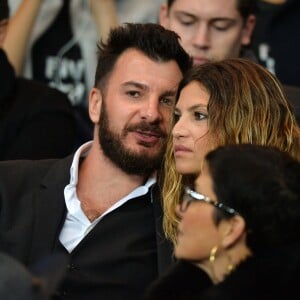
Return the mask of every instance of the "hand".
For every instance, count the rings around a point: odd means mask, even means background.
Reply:
[[[115,0],[89,0],[89,5],[91,12],[96,24],[97,24],[98,32],[102,40],[106,40],[109,33],[110,29],[117,26],[118,24],[118,20],[117,16]]]

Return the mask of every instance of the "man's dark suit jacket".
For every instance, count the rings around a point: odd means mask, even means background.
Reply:
[[[72,107],[66,95],[61,92],[42,83],[32,80],[21,78],[16,78],[12,67],[8,61],[4,51],[0,48],[0,154],[0,160],[17,159],[27,159],[60,158],[69,155],[74,149],[76,141],[76,125]]]
[[[73,156],[69,156],[59,160],[54,159],[46,160],[24,160],[4,161],[0,162],[0,251],[13,256],[29,267],[54,252],[57,244],[59,235],[65,219],[66,211],[64,196],[64,187],[70,182],[70,168]],[[160,275],[172,262],[172,245],[164,239],[164,235],[162,229],[162,211],[158,195],[158,188],[152,191],[153,214],[155,219],[157,254],[157,270]],[[133,271],[128,270],[128,276]],[[113,233],[118,238],[118,233]],[[81,298],[71,298],[74,299],[83,299]],[[124,227],[126,231],[126,223]]]

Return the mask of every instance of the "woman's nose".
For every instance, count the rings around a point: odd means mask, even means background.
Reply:
[[[183,125],[181,120],[178,120],[176,124],[174,126],[172,130],[172,134],[174,138],[179,139],[181,137],[187,136],[186,135],[187,133],[184,126]]]

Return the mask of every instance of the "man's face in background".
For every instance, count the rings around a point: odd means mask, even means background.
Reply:
[[[194,64],[202,64],[211,61],[217,61],[229,58],[239,57],[242,46],[250,45],[252,32],[255,25],[255,16],[251,15],[244,21],[237,8],[237,0],[175,0],[168,10],[167,4],[162,4],[160,12],[160,24],[166,28],[175,31],[181,38],[181,43],[183,47],[193,58]]]

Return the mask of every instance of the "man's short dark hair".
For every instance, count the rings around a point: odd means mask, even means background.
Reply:
[[[9,10],[8,1],[6,0],[0,0],[0,21],[5,20],[3,19],[8,19],[9,15]]]
[[[155,61],[167,62],[173,60],[177,63],[183,75],[192,65],[192,61],[190,56],[185,51],[180,44],[179,37],[175,32],[166,29],[159,24],[151,23],[127,23],[111,30],[107,42],[101,41],[98,45],[98,62],[95,77],[95,86],[100,86],[104,85],[117,60],[122,53],[128,49],[136,49]]]

